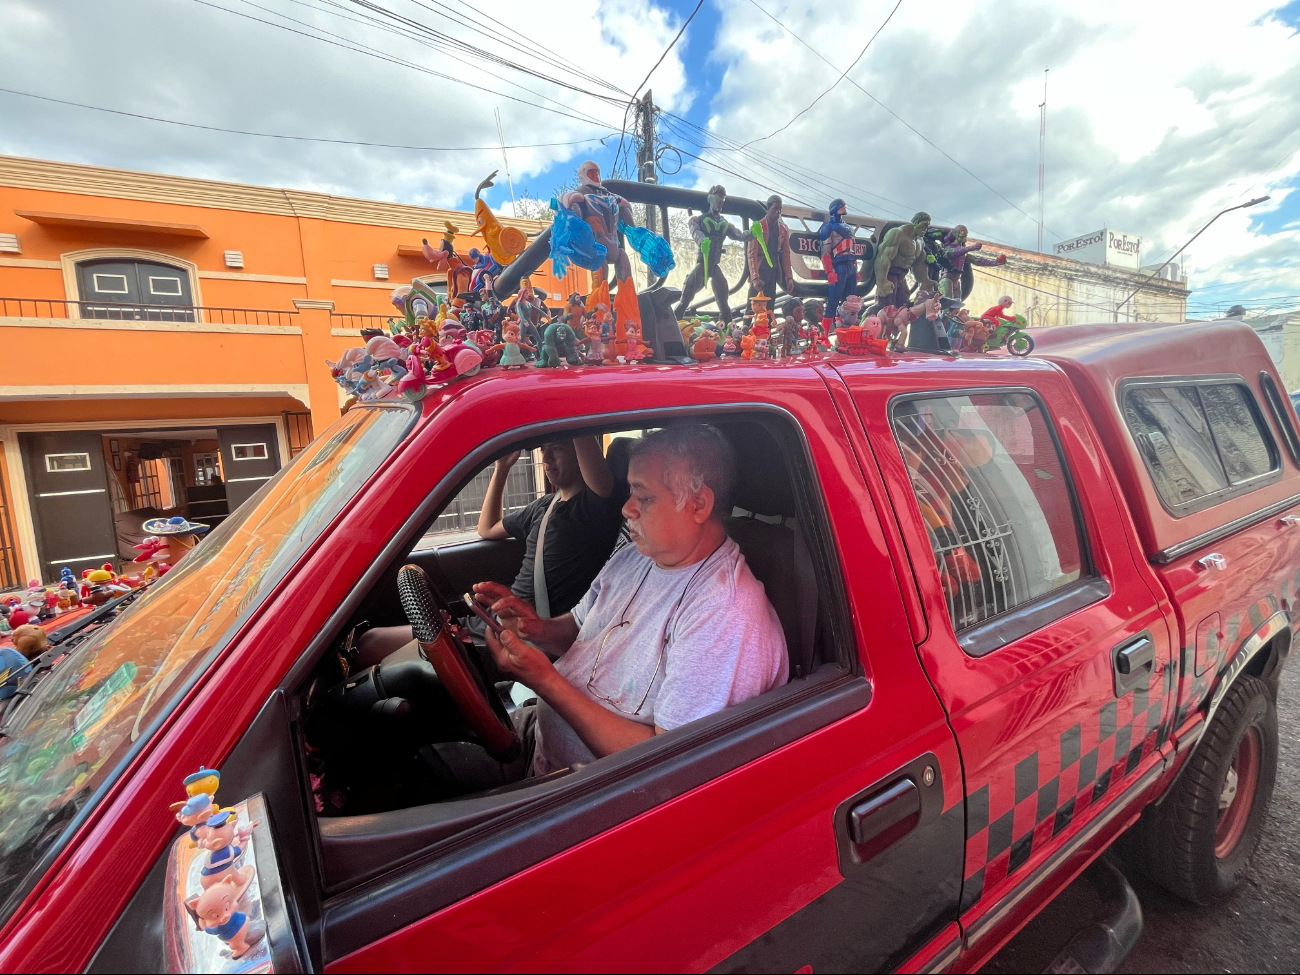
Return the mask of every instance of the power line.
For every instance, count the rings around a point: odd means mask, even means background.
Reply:
[[[355,146],[438,152],[477,151],[500,151],[502,145],[450,147],[391,144],[363,141],[322,138],[234,129],[153,116],[68,100],[1,87],[0,92],[78,108],[149,121],[208,131],[272,139]],[[606,136],[567,142],[509,145],[504,148],[513,149],[579,145],[612,137],[612,131]]]
[[[582,117],[478,85],[460,78],[401,59],[362,45],[355,46],[351,43],[344,43],[314,34],[309,34],[291,27],[218,5],[207,0],[191,0],[197,4],[280,29],[306,38],[405,67],[512,101],[575,120],[607,126],[612,124],[590,116]]]
[[[612,168],[616,169],[623,150],[629,114],[633,103],[651,77],[683,35],[685,30],[702,7],[704,0],[698,0],[697,5],[683,23],[680,29],[638,86],[632,92],[631,99],[625,108],[619,143]]]
[[[861,60],[876,38],[890,21],[901,5],[902,0],[898,0],[884,21],[868,41],[851,64],[843,70],[833,84],[820,93],[810,104],[799,112],[782,126],[768,135],[745,143],[743,147],[747,147],[755,143],[769,139],[783,131],[814,107],[817,103],[834,89]]]
[[[960,169],[1014,209],[1035,223],[1036,219],[973,172],[966,166],[935,143],[852,78],[848,78],[849,83],[860,91]],[[748,1],[822,61],[833,69],[838,70],[837,66],[776,17],[754,0]],[[1059,240],[1065,237],[1050,228],[1044,228]]]
[[[609,103],[621,105],[624,100],[594,92],[550,75],[532,69],[424,24],[417,20],[397,13],[368,0],[350,0],[353,4],[427,36],[432,39],[434,47],[446,53],[462,51],[470,56],[510,70],[514,70]],[[436,15],[438,12],[415,0],[411,1]],[[543,97],[540,93],[524,88],[531,93]],[[252,5],[251,0],[239,0]]]

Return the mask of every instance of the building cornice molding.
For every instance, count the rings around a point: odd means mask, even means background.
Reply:
[[[424,228],[441,231],[444,222],[451,222],[467,232],[475,228],[473,215],[468,212],[338,196],[310,191],[267,187],[77,164],[0,155],[0,185],[88,196],[140,200],[208,208],[248,211],[329,221],[411,229]],[[502,224],[536,234],[547,226],[540,221],[499,217]]]
[[[1145,293],[1158,293],[1171,299],[1186,298],[1193,290],[1179,283],[1128,269],[1105,265],[1098,265],[1026,251],[1006,246],[986,243],[983,251],[989,254],[1004,254],[1008,257],[1004,269],[1024,273],[1036,273],[1087,281],[1109,286],[1127,287],[1131,290],[1140,286]],[[996,276],[997,268],[976,268]]]

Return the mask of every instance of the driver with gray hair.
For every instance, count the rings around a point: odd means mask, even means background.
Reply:
[[[664,428],[635,443],[630,452],[629,498],[623,509],[632,543],[611,556],[579,603],[560,617],[544,618],[529,604],[494,582],[475,585],[478,600],[497,614],[506,628],[499,639],[489,633],[488,646],[499,668],[536,692],[538,703],[513,713],[525,754],[504,772],[506,780],[589,762],[776,688],[788,680],[788,659],[781,621],[724,525],[736,476],[733,450],[716,428],[701,423]]]

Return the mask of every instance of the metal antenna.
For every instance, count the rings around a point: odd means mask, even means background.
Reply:
[[[1047,78],[1049,69],[1045,68],[1044,73],[1044,96],[1040,108],[1039,160],[1038,177],[1039,212],[1037,249],[1039,253],[1043,253],[1044,207],[1045,175],[1045,143],[1047,108]]]
[[[515,204],[515,193],[513,189],[513,184],[508,163],[499,108],[494,109],[500,144],[503,156],[503,161],[506,172],[512,200],[512,209]]]

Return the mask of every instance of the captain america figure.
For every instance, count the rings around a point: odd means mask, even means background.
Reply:
[[[821,260],[827,275],[828,287],[827,303],[821,325],[824,334],[828,335],[833,327],[838,306],[845,297],[856,290],[857,282],[857,257],[854,245],[854,228],[844,220],[846,205],[844,199],[834,199],[828,207],[829,215],[819,230],[818,236],[821,246]]]

